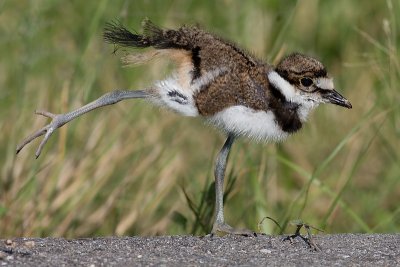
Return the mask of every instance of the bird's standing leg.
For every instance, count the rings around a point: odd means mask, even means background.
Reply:
[[[125,99],[138,98],[147,98],[151,96],[149,92],[145,90],[135,90],[131,91],[119,90],[115,90],[104,95],[92,102],[82,107],[70,112],[63,114],[55,114],[45,111],[35,111],[36,114],[44,116],[52,119],[51,123],[50,123],[39,130],[33,133],[22,141],[16,148],[17,155],[22,149],[26,145],[35,139],[43,135],[45,135],[37,150],[35,154],[37,159],[41,152],[43,147],[47,142],[49,138],[56,129],[59,128],[70,121],[76,118],[97,108],[105,106],[114,104],[120,101]]]
[[[213,235],[219,232],[230,234],[244,235],[249,236],[256,235],[254,232],[246,229],[236,229],[225,223],[224,218],[223,199],[224,191],[223,189],[225,172],[228,158],[230,150],[235,139],[235,137],[233,134],[229,134],[227,139],[224,144],[217,157],[214,174],[215,176],[215,191],[216,195],[215,212],[215,219],[212,230],[211,235]]]

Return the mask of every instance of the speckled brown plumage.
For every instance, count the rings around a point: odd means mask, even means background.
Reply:
[[[144,24],[144,34],[140,36],[133,36],[124,28],[119,25],[109,25],[110,31],[105,32],[106,40],[117,44],[137,47],[152,46],[158,49],[174,49],[172,58],[180,65],[191,61],[193,66],[191,72],[193,80],[200,78],[203,74],[214,70],[218,68],[222,68],[227,70],[214,79],[212,83],[204,85],[193,96],[199,114],[203,116],[211,116],[229,107],[239,105],[247,107],[256,111],[265,110],[271,110],[276,116],[277,121],[284,131],[292,132],[300,129],[302,124],[296,112],[297,106],[287,102],[277,90],[270,90],[270,85],[266,74],[274,68],[267,64],[230,42],[194,26],[185,26],[175,30],[161,29],[147,20]],[[300,54],[293,54],[281,62],[276,70],[298,83],[298,76],[291,76],[285,71],[288,67],[297,75],[301,75],[305,66],[306,73],[314,71],[317,67],[321,69],[321,75],[327,72],[322,65],[316,59],[302,66],[303,62],[297,63],[301,56]],[[122,36],[115,36],[117,28]],[[128,36],[127,41],[122,37]],[[114,35],[108,34],[110,32]]]
[[[272,97],[266,90],[268,87],[267,72],[272,69],[271,67],[244,50],[239,48],[234,44],[219,37],[194,26],[185,26],[176,30],[166,29],[161,29],[147,20],[144,24],[144,34],[138,38],[132,38],[127,30],[119,25],[109,25],[110,30],[105,32],[105,39],[110,42],[116,43],[121,45],[141,47],[146,46],[152,46],[158,49],[175,49],[182,50],[181,54],[187,56],[178,59],[178,65],[189,59],[185,58],[190,57],[193,64],[193,79],[199,78],[203,74],[218,68],[229,69],[224,74],[216,78],[213,83],[203,87],[194,97],[200,114],[204,116],[208,116],[216,113],[227,107],[238,104],[258,110],[265,110],[268,106],[268,98]],[[120,30],[121,36],[115,36],[115,28]],[[131,41],[124,41],[123,36],[128,36]],[[191,51],[190,55],[184,52]],[[114,35],[109,35],[110,31]],[[138,41],[133,43],[133,39]]]
[[[215,79],[215,82],[201,89],[195,96],[196,104],[201,115],[206,116],[212,115],[227,107],[235,105],[242,105],[257,110],[265,110],[267,109],[270,96],[266,88],[268,88],[268,81],[265,74],[269,67],[263,64],[259,64],[258,66],[246,69],[241,72],[229,72]]]

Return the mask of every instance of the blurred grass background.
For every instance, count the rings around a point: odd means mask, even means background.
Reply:
[[[32,113],[36,108],[58,113],[63,113],[81,106],[112,90],[121,88],[138,89],[166,76],[171,70],[164,64],[155,63],[133,68],[122,68],[118,57],[113,55],[113,47],[102,42],[102,32],[105,22],[118,19],[130,28],[140,30],[140,23],[146,16],[164,28],[196,23],[237,43],[272,63],[288,53],[298,51],[316,56],[322,60],[335,80],[337,89],[353,103],[352,111],[330,105],[321,106],[312,115],[302,131],[281,144],[256,144],[242,139],[234,145],[227,172],[226,220],[233,226],[257,229],[257,223],[265,216],[273,217],[285,228],[289,221],[298,218],[329,233],[346,232],[400,232],[400,134],[399,107],[400,61],[399,57],[400,1],[356,1],[342,0],[196,1],[172,0],[143,1],[60,1],[54,0],[20,1],[2,0],[0,4],[0,129],[0,237],[25,236],[56,236],[75,237],[105,235],[203,234],[210,230],[214,203],[212,183],[214,158],[225,140],[222,134],[205,126],[201,119],[185,118],[150,106],[142,101],[127,101],[92,112],[68,124],[55,133],[37,161],[34,156],[38,140],[29,145],[16,157],[15,145],[33,131],[45,125],[49,121]],[[263,231],[271,233],[280,231],[269,220],[263,224]]]

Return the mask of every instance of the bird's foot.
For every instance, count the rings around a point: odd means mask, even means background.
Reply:
[[[210,234],[206,236],[212,236],[219,234],[217,233],[228,234],[238,235],[252,237],[257,237],[258,234],[256,232],[246,229],[240,229],[234,228],[229,225],[225,223],[222,223],[216,222],[213,224],[213,228]]]
[[[36,131],[26,138],[17,146],[16,151],[17,154],[21,151],[24,146],[31,142],[35,139],[43,135],[44,135],[44,137],[35,153],[36,158],[38,158],[42,150],[42,149],[47,142],[49,138],[56,129],[59,128],[69,121],[67,116],[64,114],[55,114],[45,111],[35,111],[35,114],[44,116],[52,119],[51,123],[48,124],[42,128]]]

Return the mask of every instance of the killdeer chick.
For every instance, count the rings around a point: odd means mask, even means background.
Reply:
[[[196,27],[185,26],[175,30],[159,28],[146,19],[143,23],[143,34],[131,32],[119,23],[110,23],[106,25],[104,33],[105,41],[119,46],[137,48],[153,48],[142,54],[132,54],[125,57],[124,62],[134,64],[143,63],[157,57],[164,56],[175,62],[177,67],[174,73],[168,78],[161,80],[142,90],[115,90],[76,110],[63,114],[55,114],[45,111],[37,111],[35,113],[53,119],[50,123],[26,138],[17,148],[17,153],[28,143],[44,134],[44,137],[36,151],[36,158],[40,155],[43,147],[56,129],[84,114],[97,108],[114,104],[122,100],[137,98],[142,98],[185,116],[200,116],[227,134],[227,138],[217,157],[215,168],[215,188],[216,192],[215,219],[211,234],[218,232],[237,234],[253,234],[248,230],[237,230],[225,223],[223,205],[223,185],[228,156],[232,145],[236,138],[241,136],[260,141],[281,141],[291,134],[300,130],[310,111],[322,103],[331,103],[348,108],[352,107],[349,101],[335,91],[333,82],[322,63],[311,57],[296,53],[289,55],[274,67],[256,58],[230,42]]]

